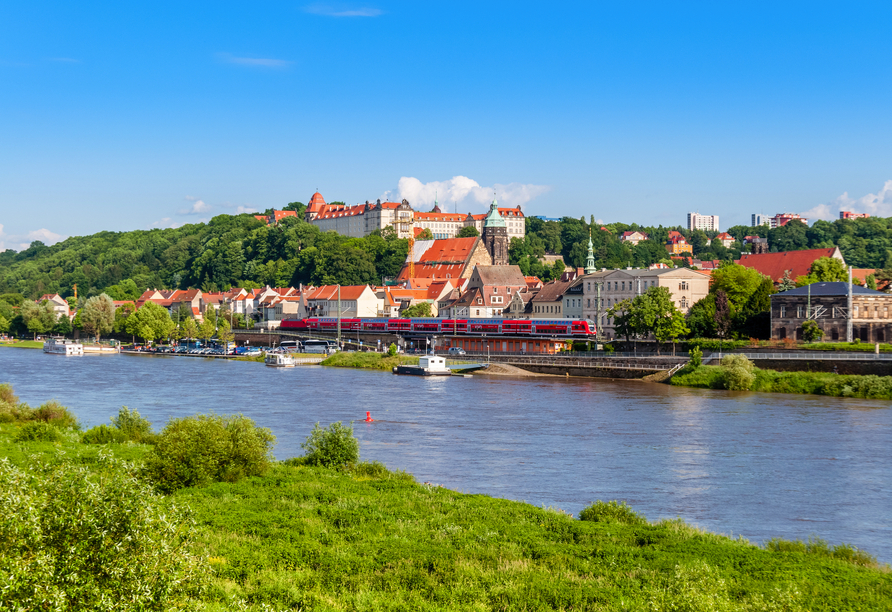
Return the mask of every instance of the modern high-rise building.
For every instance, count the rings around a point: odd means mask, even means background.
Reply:
[[[767,226],[771,226],[771,217],[763,214],[752,214],[752,220],[751,225],[752,227]]]
[[[718,215],[703,215],[691,212],[687,216],[687,230],[719,231],[719,219]]]
[[[774,229],[785,226],[791,221],[798,221],[808,226],[808,219],[802,217],[798,214],[794,213],[779,213],[770,219],[770,228]]]

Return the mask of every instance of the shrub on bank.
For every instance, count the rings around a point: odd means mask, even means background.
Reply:
[[[721,362],[723,385],[726,390],[749,390],[752,386],[755,380],[755,365],[744,355],[732,355],[724,356]]]
[[[201,486],[217,481],[234,482],[246,476],[262,475],[270,466],[272,461],[271,451],[276,439],[269,429],[257,427],[251,419],[242,415],[232,416],[199,415],[171,420],[158,436],[155,446],[146,459],[144,472],[162,492],[170,492],[184,487]]]
[[[850,563],[867,567],[878,567],[877,559],[872,555],[845,543],[833,546],[823,539],[811,537],[807,543],[800,540],[791,541],[778,538],[774,538],[765,542],[764,547],[768,550],[779,552],[788,552],[812,555],[840,560]]]
[[[62,433],[51,423],[39,422],[30,422],[21,427],[14,437],[14,442],[28,442],[32,441],[53,442],[57,442],[63,439]]]
[[[352,426],[345,426],[340,422],[336,422],[322,429],[317,422],[310,434],[301,446],[306,452],[305,456],[301,458],[302,464],[327,467],[342,467],[356,463],[359,459],[359,441],[354,437]]]
[[[12,466],[7,459],[0,459],[0,540],[0,610],[163,610],[196,586],[203,572],[199,559],[188,552],[194,535],[192,524],[181,509],[168,503],[132,476],[133,467],[101,455],[98,465],[80,466],[64,463],[51,466],[39,464],[23,469]]]
[[[579,514],[578,518],[582,521],[598,522],[615,524],[632,525],[644,525],[648,524],[645,517],[637,513],[623,501],[612,500],[607,502],[598,500],[591,505],[583,509]]]
[[[82,443],[87,444],[94,444],[123,443],[128,441],[127,437],[123,432],[116,428],[102,424],[86,431],[81,438]]]

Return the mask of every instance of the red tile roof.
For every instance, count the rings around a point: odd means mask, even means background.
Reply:
[[[477,237],[469,237],[465,238],[454,238],[450,239],[434,240],[431,246],[420,257],[419,261],[424,262],[464,263],[471,254],[478,239]]]
[[[838,248],[831,248],[756,254],[743,254],[740,259],[735,262],[746,267],[754,269],[770,278],[775,282],[779,282],[783,279],[785,272],[790,271],[790,278],[794,279],[808,274],[811,266],[817,259],[824,257],[833,257],[838,254]]]

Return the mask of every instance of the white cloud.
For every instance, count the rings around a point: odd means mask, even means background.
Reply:
[[[190,209],[181,209],[178,214],[185,215],[193,215],[205,213],[210,211],[212,207],[200,199],[192,196],[187,196],[185,199],[194,203]]]
[[[845,211],[867,213],[873,216],[887,217],[892,216],[892,180],[887,180],[880,191],[875,194],[868,194],[856,199],[849,196],[847,191],[831,202],[817,205],[801,214],[810,220],[822,219],[831,221],[839,218],[839,211]]]
[[[264,68],[285,68],[291,65],[293,61],[271,58],[241,57],[237,57],[227,53],[221,53],[217,56],[224,62],[237,65]]]
[[[316,3],[305,7],[304,10],[309,13],[319,15],[335,17],[376,17],[384,13],[379,9],[368,7],[357,7],[353,8],[344,6],[336,6]]]
[[[396,189],[385,192],[382,196],[382,200],[399,201],[406,198],[415,209],[433,206],[436,197],[443,209],[450,212],[454,210],[456,204],[459,212],[466,212],[487,207],[495,197],[501,207],[514,207],[525,204],[550,190],[551,186],[515,183],[505,184],[495,184],[491,187],[485,187],[468,177],[456,176],[449,180],[424,183],[413,177],[401,177]]]
[[[149,226],[149,229],[159,228],[164,229],[174,229],[183,225],[182,223],[172,222],[171,217],[165,217],[153,223]]]
[[[259,212],[256,207],[246,206],[237,206],[235,210],[235,214],[255,213]]]
[[[0,252],[9,249],[20,251],[28,248],[33,241],[40,241],[49,246],[54,244],[67,237],[56,233],[44,228],[31,231],[23,235],[14,235],[5,233],[4,226],[0,223]]]

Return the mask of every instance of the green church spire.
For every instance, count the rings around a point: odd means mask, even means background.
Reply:
[[[588,242],[588,252],[585,269],[585,274],[593,274],[596,270],[594,257],[593,250],[593,245],[591,235],[591,227],[590,230],[590,236]]]

